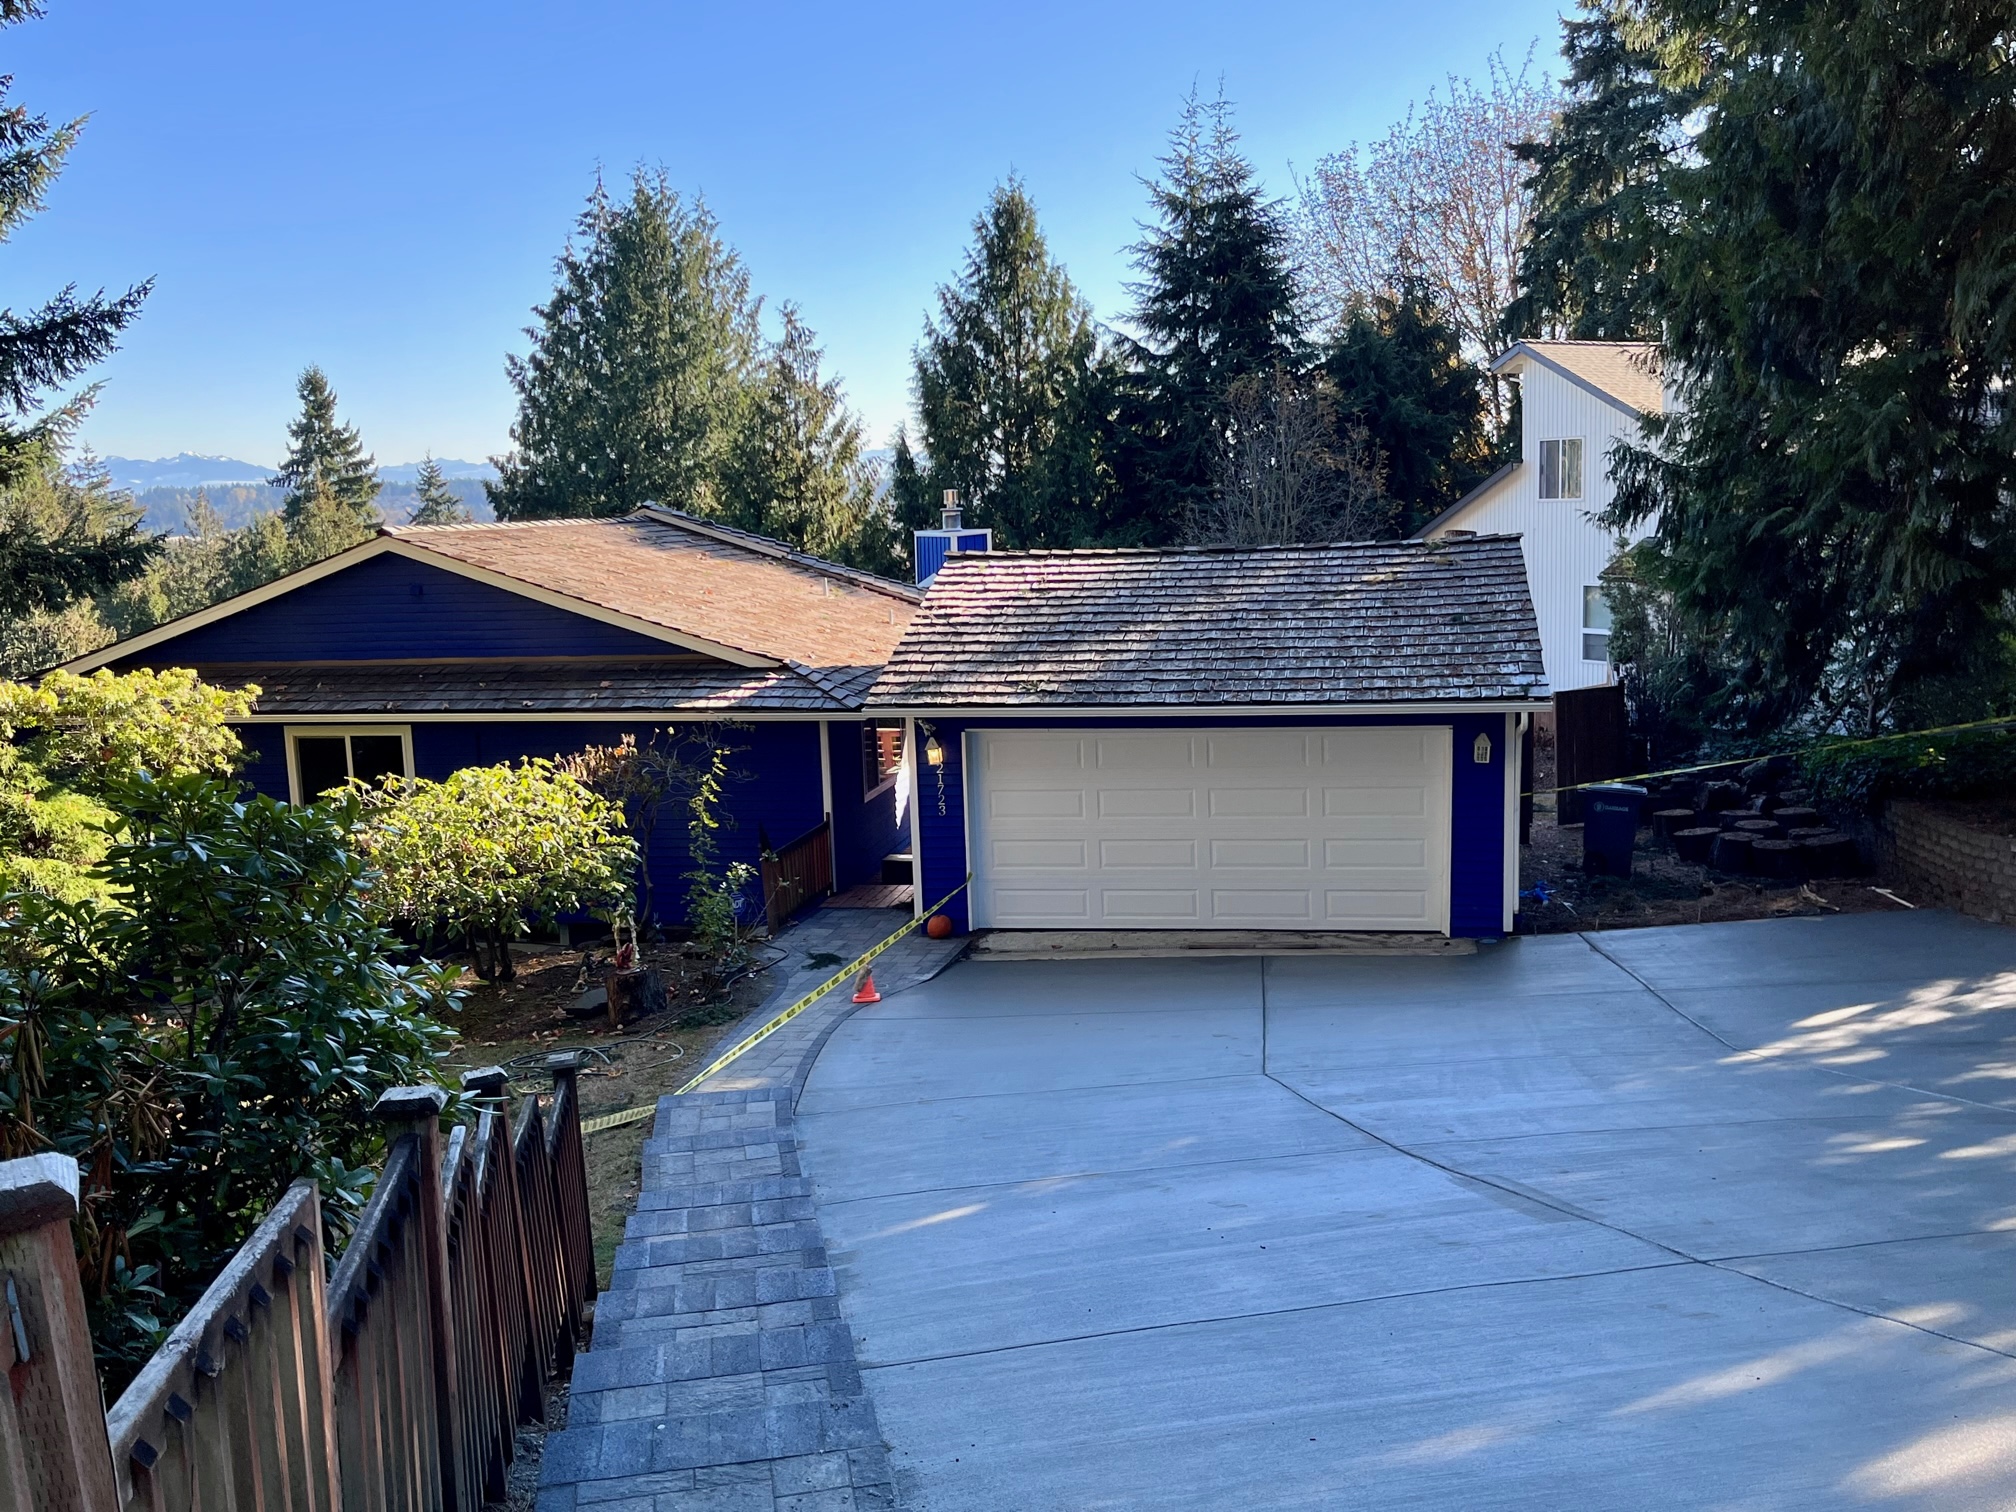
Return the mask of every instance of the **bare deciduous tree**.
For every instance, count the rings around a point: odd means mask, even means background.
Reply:
[[[1245,375],[1227,390],[1226,432],[1216,461],[1214,495],[1191,510],[1186,533],[1191,543],[1252,546],[1376,538],[1390,530],[1396,510],[1384,490],[1385,461],[1362,424],[1352,422],[1339,430],[1333,398],[1319,382],[1278,369],[1270,373]]]
[[[1511,144],[1544,136],[1559,105],[1559,92],[1535,67],[1531,50],[1515,74],[1499,53],[1492,56],[1485,85],[1450,76],[1445,95],[1434,93],[1362,154],[1357,143],[1320,159],[1299,192],[1299,249],[1313,315],[1319,324],[1334,324],[1357,299],[1394,291],[1403,277],[1416,277],[1431,291],[1461,335],[1467,356],[1480,361],[1495,351],[1502,312],[1514,296],[1517,260],[1531,206],[1524,180],[1530,170],[1513,156]]]

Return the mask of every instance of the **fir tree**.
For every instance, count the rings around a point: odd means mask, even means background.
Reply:
[[[781,540],[813,554],[875,571],[892,572],[897,568],[889,521],[877,498],[874,472],[862,455],[862,424],[847,409],[838,380],[822,378],[816,337],[788,302],[783,308],[780,340],[766,350],[756,373],[750,411],[721,470],[718,516],[726,523]]]
[[[56,392],[113,351],[151,288],[151,279],[118,295],[80,295],[73,284],[26,312],[0,311],[0,488],[17,486],[37,495],[47,492],[49,476],[61,472],[63,450],[96,393],[90,388],[44,411]],[[32,526],[14,522],[0,539],[0,595],[8,614],[55,612],[74,600],[97,593],[142,570],[156,547],[135,515],[109,531],[78,523],[74,516],[39,516]],[[57,125],[6,99],[13,80],[0,76],[0,243],[38,212],[84,125],[82,118]],[[0,27],[40,17],[43,8],[33,0],[9,0],[0,7]]]
[[[1639,147],[1662,210],[1649,241],[1653,310],[1679,406],[1648,424],[1649,445],[1619,458],[1618,524],[1658,516],[1655,580],[1672,591],[1679,621],[1713,626],[1733,662],[1752,721],[1868,730],[2008,709],[2012,703],[2010,603],[2016,580],[2016,203],[2009,194],[2016,144],[2006,65],[2007,0],[1932,0],[1908,6],[1859,0],[1831,6],[1738,5],[1725,0],[1648,0],[1643,15],[1671,98],[1712,100],[1682,150],[1659,156],[1677,123],[1649,120]]]
[[[337,397],[320,368],[312,365],[303,371],[296,386],[302,410],[289,427],[290,447],[270,485],[285,490],[282,512],[290,536],[370,533],[380,522],[374,502],[380,490],[374,458],[364,452],[356,427],[340,425],[336,413]]]
[[[536,308],[529,355],[507,359],[507,374],[520,402],[509,455],[494,459],[501,477],[485,487],[500,519],[616,515],[652,501],[705,514],[717,509],[717,479],[746,415],[761,339],[746,273],[703,205],[687,206],[663,179],[639,172],[625,201],[613,201],[598,182],[556,267],[558,283],[549,302]]]
[[[1323,369],[1335,392],[1336,410],[1343,426],[1360,425],[1386,461],[1385,490],[1399,508],[1393,526],[1399,533],[1414,530],[1459,498],[1495,464],[1483,403],[1483,373],[1462,355],[1460,336],[1419,283],[1402,278],[1398,293],[1357,303],[1323,352]]]
[[[424,459],[417,473],[415,489],[415,506],[409,517],[409,524],[428,526],[466,523],[472,519],[471,511],[449,487],[439,466],[429,453]]]
[[[1156,220],[1133,251],[1138,271],[1131,372],[1125,407],[1126,530],[1140,540],[1172,540],[1184,519],[1208,498],[1224,440],[1227,394],[1233,381],[1245,375],[1301,367],[1301,345],[1287,227],[1279,206],[1263,198],[1250,163],[1240,154],[1226,99],[1205,103],[1192,92],[1172,137],[1161,178],[1149,185]]]
[[[1650,241],[1662,214],[1664,171],[1685,142],[1684,120],[1699,101],[1699,89],[1679,86],[1660,69],[1656,46],[1632,26],[1625,0],[1580,0],[1581,17],[1564,23],[1567,102],[1544,139],[1515,144],[1514,154],[1528,165],[1533,208],[1519,267],[1519,295],[1506,310],[1502,330],[1507,339],[1547,336],[1624,340],[1657,337],[1650,282],[1654,272]]]
[[[1047,248],[1025,188],[1013,177],[997,187],[973,225],[974,243],[955,282],[938,290],[938,310],[914,355],[914,386],[921,443],[929,459],[928,472],[917,472],[906,433],[898,453],[911,461],[894,479],[900,514],[907,525],[935,524],[943,490],[958,489],[972,524],[994,528],[1001,545],[1017,548],[1073,546],[1095,539],[1109,486],[1103,465],[1099,397],[1105,374],[1091,313]]]

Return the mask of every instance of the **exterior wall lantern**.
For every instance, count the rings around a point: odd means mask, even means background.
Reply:
[[[1477,764],[1487,765],[1491,762],[1492,743],[1488,734],[1478,733],[1473,744],[1473,761]]]

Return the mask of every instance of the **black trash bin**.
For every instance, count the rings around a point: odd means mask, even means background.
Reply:
[[[1630,877],[1635,838],[1646,799],[1646,788],[1628,784],[1602,784],[1583,788],[1584,872]]]

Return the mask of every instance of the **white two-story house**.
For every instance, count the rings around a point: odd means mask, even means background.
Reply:
[[[1518,381],[1522,403],[1522,461],[1504,466],[1422,530],[1430,538],[1461,532],[1521,535],[1531,597],[1537,614],[1547,675],[1554,691],[1582,688],[1611,680],[1608,647],[1610,614],[1601,590],[1601,574],[1617,552],[1618,536],[1595,521],[1614,498],[1607,457],[1615,440],[1638,441],[1640,416],[1661,413],[1665,401],[1653,347],[1632,343],[1534,340],[1518,343],[1494,362],[1494,371]],[[1649,523],[1626,538],[1633,541],[1649,531]]]

